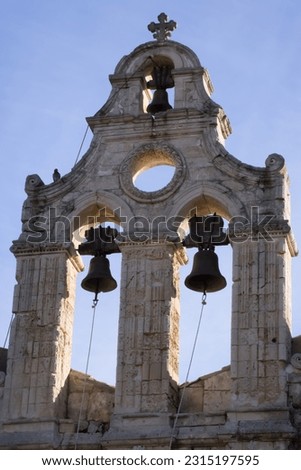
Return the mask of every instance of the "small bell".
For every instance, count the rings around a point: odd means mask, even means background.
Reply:
[[[86,290],[97,294],[100,292],[109,292],[113,290],[117,287],[117,283],[115,279],[111,276],[109,261],[104,255],[99,255],[101,256],[96,256],[91,259],[89,269],[87,276],[83,279],[81,283],[81,287]]]
[[[186,277],[185,282],[186,287],[192,290],[199,292],[205,293],[215,292],[223,289],[227,285],[226,280],[222,275],[219,270],[218,263],[218,258],[216,254],[213,250],[204,250],[200,249],[194,256],[192,272]]]
[[[165,111],[172,108],[168,101],[168,94],[166,90],[164,89],[158,89],[154,91],[153,98],[151,102],[147,107],[147,112],[153,115],[154,114],[156,113]]]
[[[154,91],[152,102],[148,106],[146,110],[149,113],[153,115],[159,112],[162,112],[172,108],[168,101],[168,94],[166,90],[168,88],[172,88],[174,85],[174,81],[171,74],[171,68],[166,65],[161,66],[156,66],[152,71],[152,79],[147,83],[147,87],[156,91]]]

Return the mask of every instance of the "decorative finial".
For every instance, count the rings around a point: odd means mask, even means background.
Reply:
[[[151,22],[148,26],[148,30],[153,33],[153,37],[159,41],[157,42],[163,42],[168,39],[171,35],[170,31],[172,31],[177,28],[177,24],[176,22],[172,20],[168,21],[168,17],[165,13],[161,13],[158,17],[159,23]]]

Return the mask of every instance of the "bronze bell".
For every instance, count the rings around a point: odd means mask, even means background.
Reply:
[[[172,108],[168,101],[168,94],[166,90],[164,89],[158,89],[154,91],[153,98],[151,102],[147,107],[147,112],[153,115],[154,114],[160,112],[165,111]]]
[[[216,254],[213,250],[205,250],[201,249],[194,255],[193,266],[191,273],[186,277],[185,282],[186,287],[192,290],[199,292],[205,293],[215,292],[221,290],[226,287],[226,279],[222,275],[219,270],[218,263],[218,258]]]
[[[112,276],[110,271],[109,260],[103,255],[99,255],[101,256],[96,256],[91,259],[89,269],[87,276],[83,279],[81,283],[81,287],[86,290],[92,292],[96,294],[100,292],[108,292],[114,290],[117,286],[117,282]]]

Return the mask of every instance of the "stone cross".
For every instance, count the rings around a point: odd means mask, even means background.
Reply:
[[[151,22],[148,26],[148,30],[153,33],[153,37],[159,41],[157,42],[163,42],[171,36],[170,32],[177,28],[177,24],[174,20],[167,21],[168,19],[167,15],[165,13],[161,13],[158,17],[159,23]]]

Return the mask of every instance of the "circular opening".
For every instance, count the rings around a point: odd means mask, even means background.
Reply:
[[[185,167],[182,159],[176,150],[169,146],[164,144],[146,144],[133,151],[125,160],[120,168],[120,182],[123,189],[128,195],[136,200],[148,203],[157,202],[167,198],[171,194],[182,184],[185,173]]]
[[[165,188],[172,179],[175,173],[175,166],[171,165],[158,165],[151,168],[144,169],[133,177],[133,182],[135,187],[140,190],[148,192],[156,191]]]

